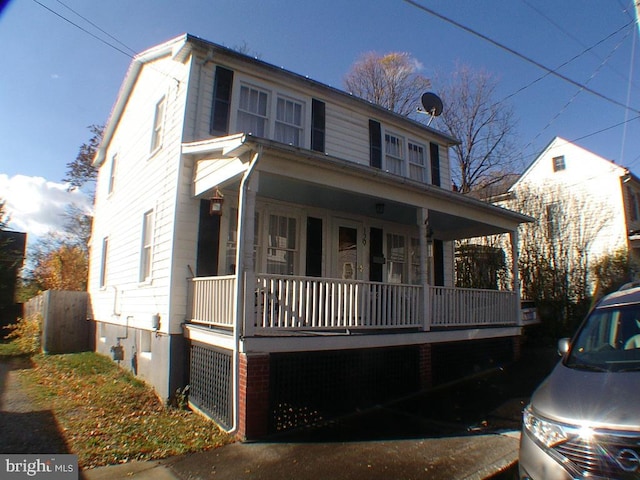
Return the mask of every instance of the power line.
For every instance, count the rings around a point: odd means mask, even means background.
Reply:
[[[588,87],[574,80],[515,50],[493,39],[431,9],[412,0],[403,0],[407,3],[425,12],[459,28],[477,37],[482,39],[503,50],[545,71],[554,76],[559,78],[600,98],[616,105],[632,111],[636,113],[640,113],[640,111]],[[631,25],[634,21],[630,21],[626,26]]]
[[[32,0],[37,4],[48,11],[65,21],[109,47],[130,58],[133,59],[135,56],[127,52],[98,36],[59,13],[47,6],[42,3],[38,0]]]
[[[95,28],[131,52],[135,55],[137,52],[133,49],[100,27],[89,19],[79,13],[69,6],[64,3],[60,0],[56,0],[58,3]]]

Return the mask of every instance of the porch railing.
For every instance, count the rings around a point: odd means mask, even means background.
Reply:
[[[236,276],[217,276],[215,277],[197,277],[192,279],[191,286],[192,290],[191,313],[191,323],[204,324],[204,325],[222,327],[233,327],[234,323],[234,300],[236,280]]]
[[[419,327],[422,323],[420,312],[420,294],[422,290],[420,286],[321,278],[282,276],[259,274],[257,278],[257,289],[255,307],[255,327],[265,329],[326,329]]]
[[[429,303],[431,307],[431,325],[435,327],[458,327],[504,325],[515,325],[517,321],[515,305],[516,297],[514,292],[502,291],[429,286]]]
[[[322,278],[256,274],[256,287],[246,294],[253,296],[245,305],[254,305],[246,313],[246,319],[258,331],[311,330],[424,328],[426,319],[421,310],[422,286]],[[428,303],[431,322],[431,327],[442,328],[475,327],[518,324],[515,292],[437,287],[429,286],[428,291]],[[210,326],[228,328],[234,327],[235,276],[197,277],[192,280],[192,294],[190,322]]]

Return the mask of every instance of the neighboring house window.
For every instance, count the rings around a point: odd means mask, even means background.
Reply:
[[[423,146],[409,141],[408,146],[409,176],[411,179],[423,182],[425,181],[425,150]]]
[[[102,243],[102,249],[100,269],[100,277],[99,286],[102,288],[106,286],[107,270],[108,249],[109,241],[108,237],[104,237]]]
[[[163,96],[160,101],[156,104],[152,136],[151,147],[151,153],[161,147],[162,142],[163,132],[164,115],[165,109],[165,97]]]
[[[387,282],[396,284],[403,283],[406,261],[407,257],[406,252],[405,237],[401,235],[391,234],[387,234],[387,253],[386,257],[387,269]]]
[[[147,281],[151,276],[153,232],[153,210],[152,209],[144,214],[143,223],[141,257],[140,268],[140,281]]]
[[[268,93],[253,87],[242,85],[240,92],[240,102],[238,111],[237,130],[241,132],[249,133],[256,136],[262,137],[266,137],[267,131]]]
[[[557,237],[560,233],[560,215],[561,217],[560,205],[556,203],[546,205],[547,225],[547,231],[549,238],[553,239]]]
[[[386,171],[399,175],[403,175],[404,151],[404,142],[402,138],[393,134],[387,133],[385,136],[385,167]]]
[[[381,169],[382,167],[381,124],[374,120],[369,120],[369,133],[370,155],[370,166],[376,168]]]
[[[282,97],[277,97],[275,131],[274,139],[279,142],[296,146],[300,146],[302,134],[303,108],[301,103]]]
[[[233,71],[217,65],[215,72],[213,98],[210,128],[211,135],[225,135],[229,133],[229,123],[233,77]]]
[[[115,179],[117,162],[117,155],[114,155],[112,158],[110,173],[108,189],[108,193],[110,194],[113,192],[115,183]]]
[[[290,217],[275,215],[270,215],[269,220],[267,260],[267,273],[285,275],[293,275],[295,271],[297,251],[296,247],[297,225],[296,219]]]
[[[312,99],[311,130],[311,149],[320,152],[325,152],[325,103],[316,99]]]
[[[439,149],[439,145],[435,143],[430,143],[430,152],[431,174],[431,183],[437,186],[441,186],[440,169]]]
[[[557,156],[559,157],[555,157],[552,159],[553,165],[553,171],[556,172],[560,171],[565,170],[566,166],[565,165],[565,160],[564,156]]]

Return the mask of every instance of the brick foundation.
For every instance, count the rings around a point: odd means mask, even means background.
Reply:
[[[269,354],[249,355],[239,354],[239,399],[238,406],[239,410],[238,427],[235,435],[242,441],[264,437],[268,432],[269,406]]]

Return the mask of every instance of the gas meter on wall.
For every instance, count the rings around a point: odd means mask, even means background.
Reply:
[[[120,361],[124,360],[124,348],[120,345],[116,345],[111,347],[112,356],[114,361]]]

